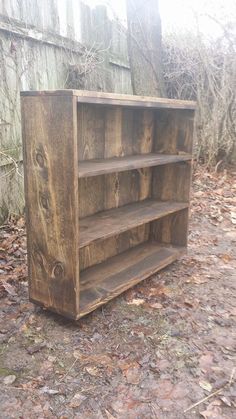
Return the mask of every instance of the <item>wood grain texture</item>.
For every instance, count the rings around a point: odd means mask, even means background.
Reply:
[[[128,156],[137,154],[150,153],[152,149],[154,129],[154,114],[152,110],[146,109],[139,109],[135,110],[131,108],[123,108],[116,106],[113,107],[93,105],[79,104],[78,109],[78,131],[79,161],[87,160]]]
[[[89,105],[78,106],[78,144],[79,160],[85,160],[97,158],[104,158],[105,138],[105,124],[104,111],[101,107]]]
[[[193,138],[193,133],[194,111],[190,110],[156,110],[155,113],[155,121],[156,125],[153,151],[157,153],[172,154],[192,154]]]
[[[98,264],[107,260],[112,257],[128,250],[144,242],[148,241],[150,232],[150,224],[144,224],[126,231],[118,235],[115,235],[102,240],[92,242],[88,245],[80,249],[80,268],[81,272],[91,266]]]
[[[154,154],[153,153],[149,154],[133,155],[119,158],[101,159],[95,159],[88,161],[79,161],[79,178],[87,177],[96,176],[109,173],[126,171],[140,168],[151,167],[178,162],[191,160],[192,156],[190,154],[184,155],[170,155]]]
[[[146,183],[144,177],[150,180],[151,176],[150,167],[145,169],[135,170],[124,172],[118,172],[100,176],[83,178],[79,179],[79,191],[80,199],[79,208],[80,218],[82,218],[96,213],[100,211],[104,211],[113,208],[115,208],[146,199],[150,197],[151,183]]]
[[[113,107],[111,108],[106,108],[105,117],[105,139],[104,154],[104,158],[119,157],[124,155],[123,147],[122,134],[122,116],[123,110],[119,107]]]
[[[72,90],[62,91],[22,92],[22,110],[26,196],[30,293],[30,299],[70,318],[78,319],[178,258],[185,250],[187,243],[189,195],[191,179],[191,158],[194,102]]]
[[[158,242],[166,244],[170,244],[178,246],[187,246],[188,231],[189,209],[183,209],[178,212],[174,213],[151,223],[150,234],[150,239]]]
[[[77,96],[78,102],[82,103],[86,103],[106,105],[110,105],[130,107],[156,108],[191,109],[196,109],[196,102],[172,99],[160,98],[141,96],[120,94],[110,93],[96,92],[83,90],[67,90],[63,90],[33,91],[25,91],[21,92],[21,96],[36,96],[53,95],[58,96],[63,95],[73,95]]]
[[[115,297],[147,277],[153,274],[178,258],[185,252],[185,248],[177,248],[169,246],[163,247],[155,243],[145,243],[126,252],[111,258],[107,261],[96,266],[87,269],[81,273],[80,313],[79,317],[83,316]]]
[[[159,218],[187,207],[189,204],[176,202],[159,202],[151,199],[139,202],[114,209],[104,211],[92,216],[84,218],[80,220],[80,233],[79,248],[83,247],[94,241],[103,239],[115,235],[132,228]]]
[[[191,162],[182,162],[173,164],[169,164],[153,168],[152,189],[152,198],[162,201],[167,201],[171,200],[181,202],[189,202],[190,196],[191,172]]]
[[[79,216],[78,211],[78,177],[76,119],[76,103],[74,97],[64,96],[49,96],[27,97],[22,97],[22,112],[25,180],[26,205],[27,213],[28,254],[29,272],[29,291],[31,300],[39,303],[70,318],[76,318],[79,308],[79,280],[78,227]]]

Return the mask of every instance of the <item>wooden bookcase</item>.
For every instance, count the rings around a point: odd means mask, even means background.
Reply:
[[[192,136],[195,102],[70,90],[21,92],[28,248],[30,300],[73,319],[78,319],[172,262],[185,252],[187,243],[189,196],[191,172]]]

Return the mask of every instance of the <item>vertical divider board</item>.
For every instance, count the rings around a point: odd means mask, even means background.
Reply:
[[[22,92],[22,116],[28,249],[30,299],[69,318],[78,319],[175,260],[185,251],[187,244],[189,193],[191,178],[191,161],[193,120],[195,104],[190,102],[81,91],[64,90],[66,91]]]

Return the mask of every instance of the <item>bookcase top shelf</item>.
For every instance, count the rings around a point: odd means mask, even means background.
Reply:
[[[137,169],[156,166],[173,163],[188,161],[192,159],[192,156],[189,154],[175,155],[159,154],[149,153],[151,154],[136,155],[121,157],[117,157],[106,159],[96,159],[81,161],[79,161],[79,178],[96,176],[111,173]]]
[[[22,91],[20,96],[43,96],[47,95],[60,96],[65,96],[65,95],[78,97],[77,98],[78,103],[85,103],[105,105],[125,106],[131,107],[150,108],[154,108],[161,109],[159,108],[174,109],[184,109],[195,110],[197,104],[193,101],[162,98],[141,96],[111,93],[96,92],[92,91],[80,90],[74,90],[68,89],[66,90],[57,90],[35,91]]]

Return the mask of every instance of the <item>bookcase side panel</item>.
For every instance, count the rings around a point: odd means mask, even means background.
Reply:
[[[78,314],[79,294],[79,285],[78,206],[78,177],[76,99],[72,96],[42,96],[33,97],[27,96],[22,98],[22,111],[25,187],[27,222],[29,277],[29,291],[31,300],[59,313],[71,318],[76,318]]]

